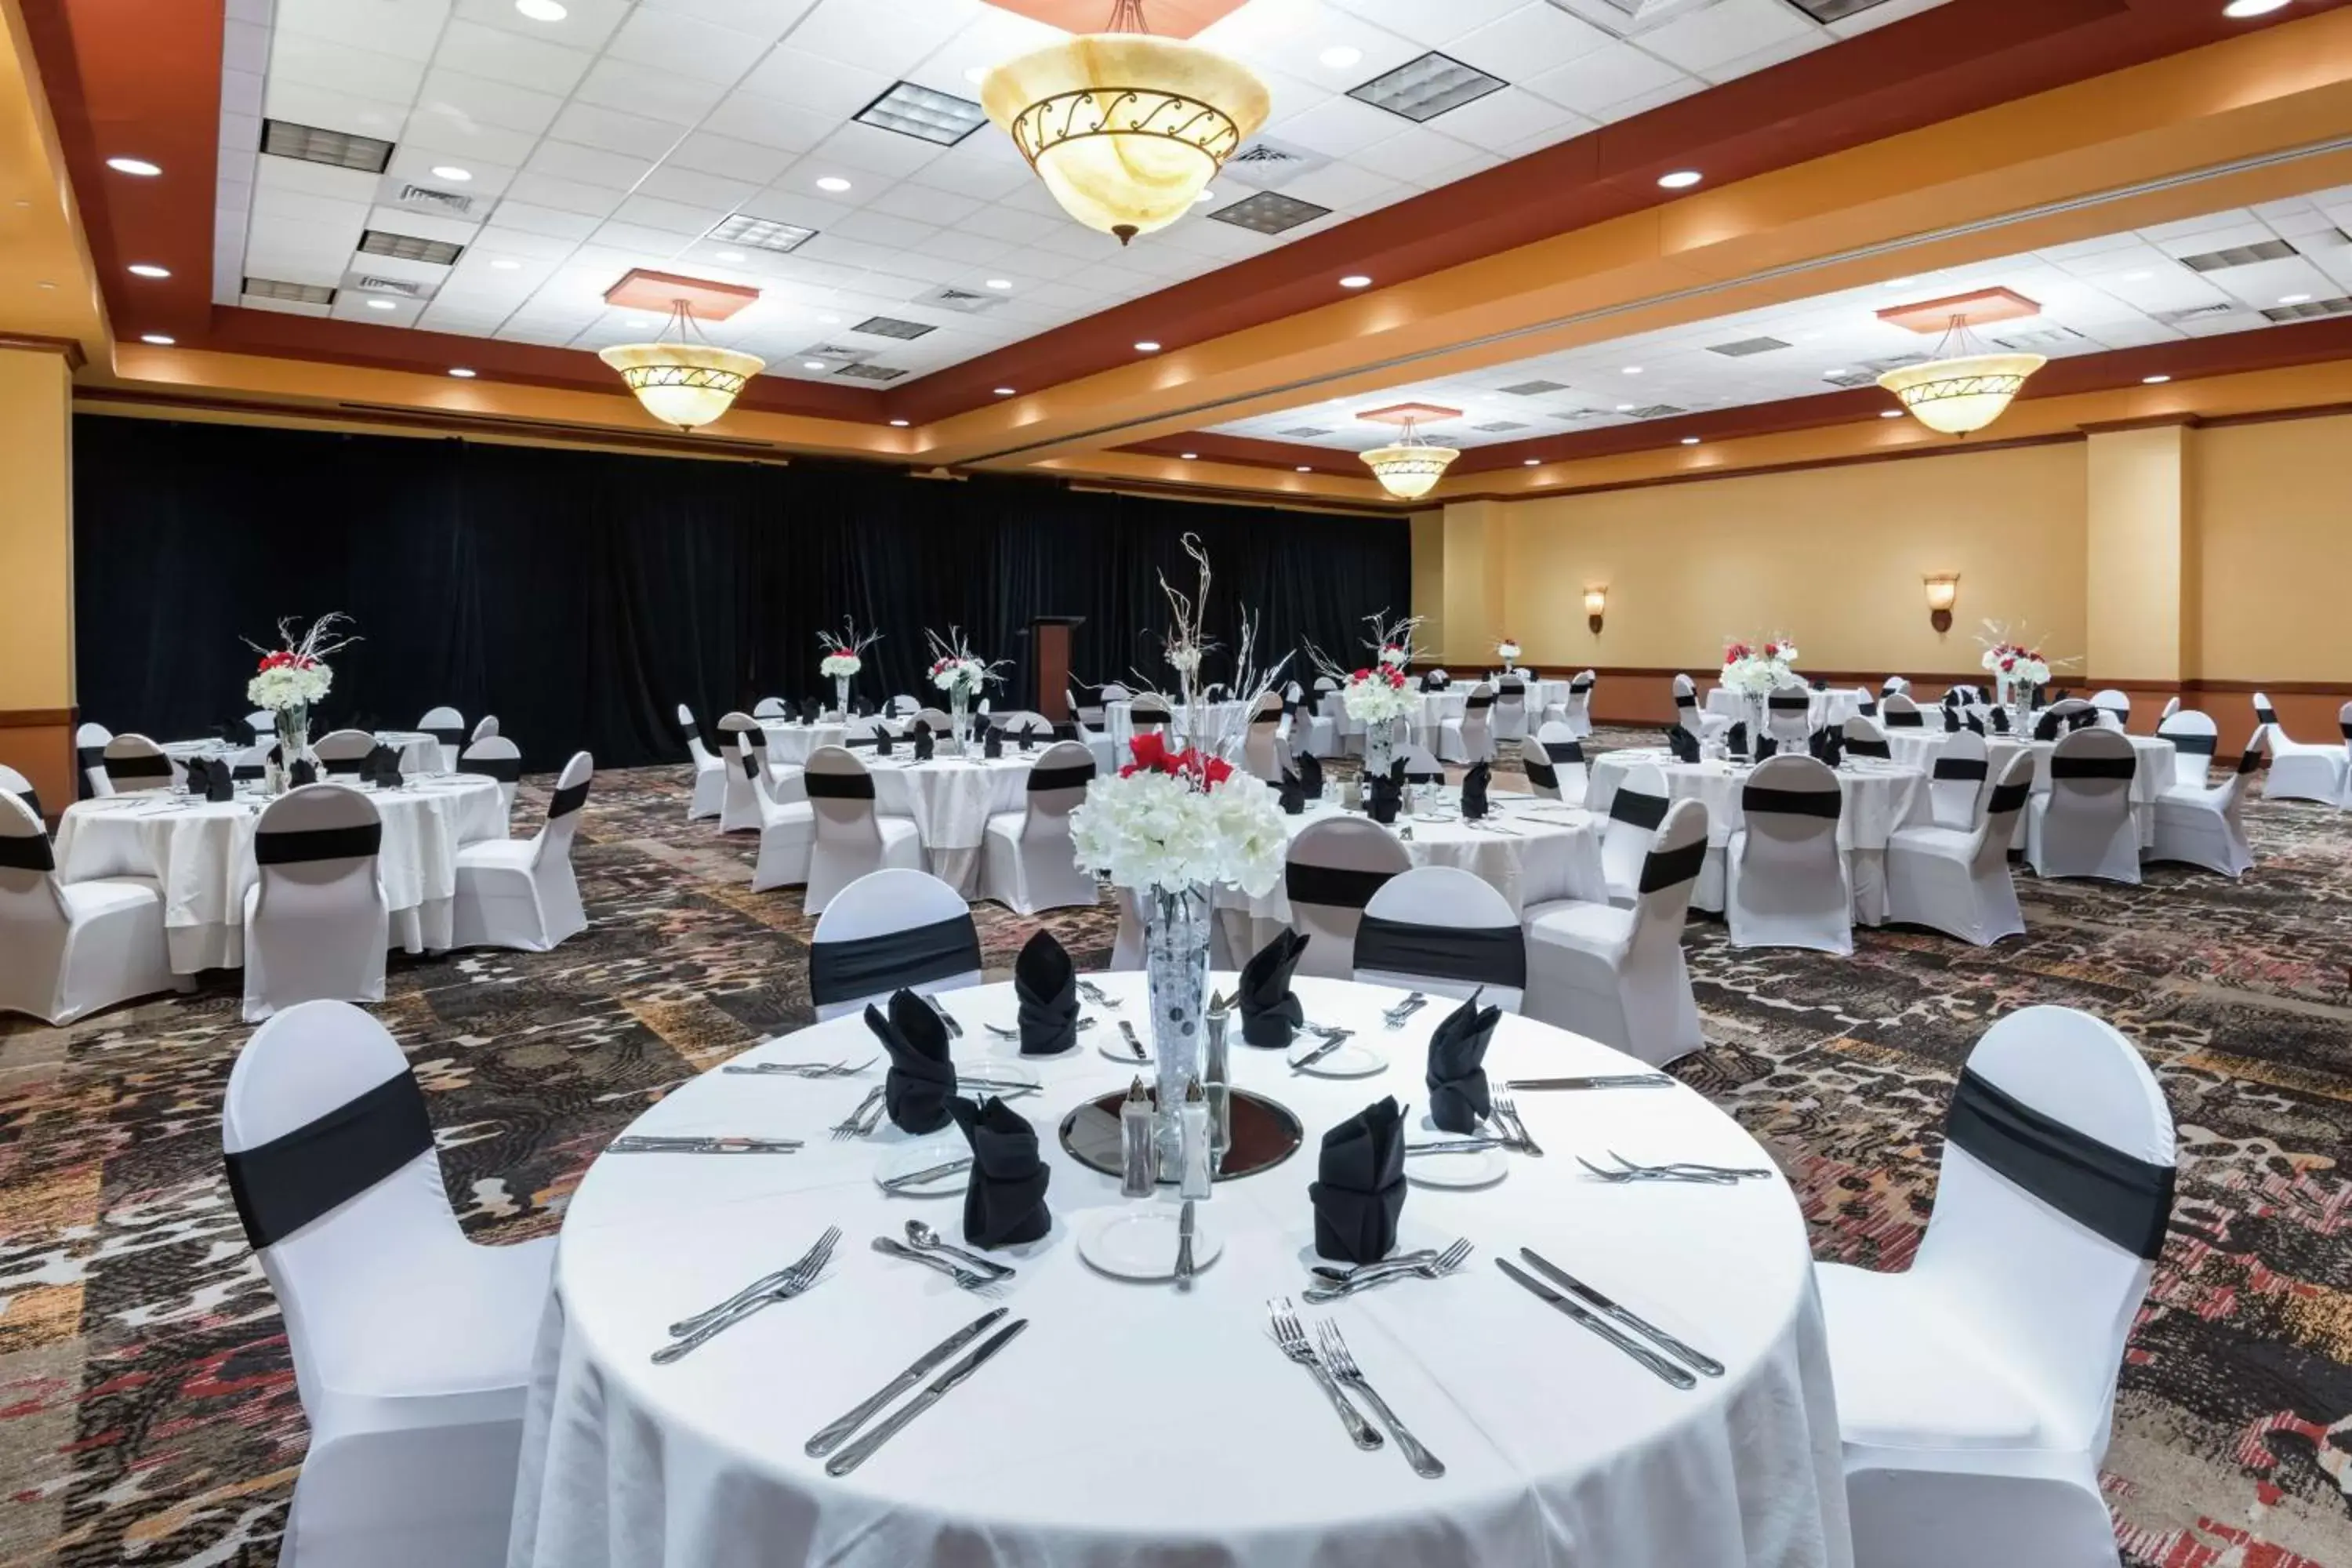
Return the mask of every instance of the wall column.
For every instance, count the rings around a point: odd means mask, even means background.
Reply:
[[[2083,674],[2097,683],[2173,691],[2200,672],[2198,563],[2192,492],[2195,428],[2189,421],[2158,426],[2091,431],[2088,439],[2084,660],[2074,680],[2058,677],[2056,684],[2081,686]]]
[[[78,719],[75,704],[71,500],[71,364],[64,345],[15,346],[0,339],[0,472],[9,476],[9,504],[0,510],[0,584],[6,584],[7,613],[0,617],[0,762],[28,776],[51,816],[77,798],[72,740]]]
[[[1421,659],[1484,668],[1493,662],[1493,643],[1507,632],[1506,595],[1509,562],[1505,516],[1509,502],[1470,501],[1447,504],[1442,512],[1416,513],[1412,521],[1414,596],[1411,613],[1424,618],[1418,648]]]

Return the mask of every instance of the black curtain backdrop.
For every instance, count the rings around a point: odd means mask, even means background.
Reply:
[[[1166,683],[1157,639],[1169,624],[1157,574],[1190,593],[1194,574],[1179,541],[1193,531],[1212,554],[1211,636],[1232,648],[1243,604],[1257,613],[1261,647],[1280,654],[1309,638],[1342,658],[1361,658],[1362,616],[1406,613],[1412,584],[1406,522],[1083,492],[1035,479],[925,480],[857,465],[767,466],[80,416],[74,432],[78,697],[84,718],[164,740],[202,734],[248,711],[243,688],[256,659],[241,639],[274,646],[278,618],[347,612],[363,640],[332,659],[335,684],[312,732],[349,724],[408,728],[436,703],[498,717],[533,770],[551,770],[583,747],[607,767],[684,760],[675,708],[688,702],[703,726],[761,698],[829,695],[815,635],[848,616],[882,633],[856,687],[871,702],[903,691],[928,702],[926,629],[961,626],[976,653],[1013,662],[1003,708],[1022,700],[1032,616],[1082,615],[1072,659],[1078,677],[1097,684],[1139,669]]]

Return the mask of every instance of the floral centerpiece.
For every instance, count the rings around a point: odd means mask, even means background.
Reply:
[[[968,733],[967,717],[971,703],[988,685],[1003,681],[1006,661],[984,661],[971,649],[960,627],[952,626],[945,637],[935,632],[926,631],[934,658],[926,674],[932,685],[947,697],[951,721],[952,741],[960,746]]]
[[[1767,699],[1774,689],[1797,679],[1793,666],[1799,651],[1791,640],[1777,637],[1754,646],[1741,639],[1728,642],[1724,650],[1720,686],[1741,698],[1751,746],[1765,731]]]
[[[1497,641],[1495,651],[1502,662],[1506,674],[1515,670],[1516,663],[1521,653],[1521,647],[1517,639],[1507,635]]]
[[[820,674],[835,681],[837,709],[845,716],[848,710],[850,681],[862,668],[862,651],[880,638],[881,633],[872,630],[860,637],[852,617],[845,617],[843,634],[819,631],[816,637],[825,651],[820,660]]]
[[[1070,818],[1076,863],[1135,895],[1143,928],[1158,1090],[1154,1131],[1162,1170],[1174,1170],[1181,1141],[1176,1115],[1190,1079],[1202,1075],[1212,890],[1234,886],[1255,899],[1270,890],[1282,875],[1288,824],[1269,784],[1233,765],[1226,756],[1240,744],[1244,720],[1276,679],[1285,659],[1261,674],[1254,668],[1255,627],[1244,616],[1232,687],[1237,704],[1206,702],[1199,679],[1202,655],[1211,648],[1200,621],[1212,582],[1209,560],[1195,536],[1182,542],[1200,568],[1198,591],[1189,598],[1161,580],[1176,625],[1166,644],[1181,679],[1170,705],[1177,721],[1168,733],[1146,732],[1130,740],[1129,759],[1113,776],[1096,778]]]
[[[1411,657],[1410,647],[1402,643],[1392,642],[1384,642],[1378,647],[1377,661],[1381,667],[1401,669],[1408,664]]]
[[[1422,617],[1409,617],[1391,623],[1383,611],[1365,618],[1371,634],[1363,645],[1375,654],[1373,664],[1347,670],[1310,643],[1307,653],[1321,672],[1339,684],[1344,709],[1349,717],[1363,726],[1365,776],[1385,775],[1392,764],[1399,721],[1412,719],[1420,713],[1420,696],[1411,687],[1404,670],[1412,657],[1413,635],[1422,624]]]
[[[1993,677],[1997,702],[2013,710],[2013,722],[2021,733],[2030,716],[2035,693],[2052,679],[2053,664],[2072,661],[2052,661],[2019,629],[2014,635],[2001,624],[1989,620],[1983,623],[1987,633],[1978,639],[1984,648],[1980,666]]]
[[[330,613],[298,633],[294,618],[280,619],[278,628],[280,646],[269,649],[247,639],[247,646],[262,656],[247,687],[247,700],[272,714],[278,741],[280,765],[289,768],[308,752],[310,710],[331,689],[332,671],[325,658],[360,639],[341,633],[351,619],[341,613]]]

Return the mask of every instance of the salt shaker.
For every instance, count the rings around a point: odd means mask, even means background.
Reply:
[[[1190,1078],[1179,1117],[1181,1155],[1179,1197],[1188,1200],[1210,1198],[1213,1179],[1209,1107],[1202,1081],[1197,1076]]]
[[[1227,1032],[1231,1011],[1219,1004],[1223,999],[1213,996],[1212,1005],[1205,1012],[1204,1081],[1209,1100],[1213,1163],[1220,1167],[1232,1142],[1232,1108]]]
[[[1120,1113],[1122,1175],[1122,1197],[1151,1196],[1156,1188],[1153,1134],[1153,1109],[1148,1093],[1139,1075],[1134,1078]]]

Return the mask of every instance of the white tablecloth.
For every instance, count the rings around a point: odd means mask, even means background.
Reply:
[[[1246,720],[1244,703],[1236,700],[1204,704],[1203,721],[1209,726],[1213,738],[1232,741],[1237,749]],[[1125,756],[1133,735],[1130,702],[1112,702],[1105,705],[1103,731],[1112,742],[1115,755]],[[1190,706],[1171,703],[1171,727],[1178,731],[1189,732],[1193,729]]]
[[[1863,698],[1853,689],[1833,689],[1810,693],[1809,720],[1815,730],[1843,721],[1859,712]],[[1706,711],[1737,721],[1744,720],[1748,715],[1747,699],[1718,685],[1706,694]]]
[[[974,890],[987,820],[991,815],[1023,809],[1028,778],[1040,751],[1024,754],[1015,749],[993,762],[982,758],[936,758],[929,763],[914,763],[902,747],[887,760],[864,753],[875,783],[877,813],[915,821],[932,872],[970,897]]]
[[[57,834],[56,855],[59,877],[67,882],[121,875],[153,877],[162,885],[168,952],[175,974],[242,966],[244,893],[258,878],[251,847],[262,799],[248,794],[233,802],[215,804],[148,792],[78,803],[67,809]],[[386,792],[364,786],[384,819],[379,868],[390,912],[392,943],[410,952],[445,950],[450,943],[457,849],[464,844],[508,837],[507,809],[499,784],[486,777],[460,775]]]
[[[840,723],[801,724],[772,721],[762,722],[761,730],[767,740],[771,763],[804,766],[812,752],[824,747],[843,745],[846,737],[846,726]]]
[[[432,736],[420,731],[374,731],[376,741],[399,750],[403,773],[438,773],[443,763],[437,742]],[[215,737],[163,742],[163,750],[175,764],[175,778],[184,773],[176,764],[199,757],[226,756],[247,748],[231,745]],[[320,737],[312,735],[313,743]]]
[[[2176,761],[2174,742],[2157,736],[2134,734],[2129,737],[2136,754],[2136,768],[2129,792],[2138,842],[2144,850],[2154,845],[2155,804],[2174,782]],[[1997,779],[2021,743],[2034,753],[2035,766],[2032,788],[2034,795],[2047,795],[2051,789],[2050,759],[2056,742],[2020,742],[2012,736],[1987,737],[1988,778]],[[1929,771],[1948,738],[1948,731],[1900,729],[1886,731],[1895,761]],[[2020,847],[2025,843],[2025,823],[2021,815],[2011,843]],[[1916,820],[1926,820],[1924,796],[1915,809],[1922,814]]]
[[[764,1568],[774,1565],[1271,1568],[1514,1568],[1545,1563],[1603,1568],[1804,1568],[1851,1563],[1833,1394],[1803,1221],[1786,1182],[1612,1186],[1584,1175],[1571,1153],[1769,1164],[1748,1134],[1689,1089],[1518,1096],[1546,1159],[1510,1156],[1507,1177],[1483,1191],[1409,1190],[1400,1244],[1473,1239],[1472,1264],[1445,1280],[1403,1282],[1303,1316],[1335,1319],[1372,1384],[1449,1468],[1442,1480],[1416,1479],[1395,1447],[1358,1452],[1307,1372],[1283,1361],[1266,1333],[1265,1300],[1304,1289],[1314,1230],[1307,1194],[1322,1132],[1385,1093],[1405,1100],[1419,1142],[1424,1045],[1442,1007],[1391,1035],[1373,1012],[1397,993],[1310,978],[1298,985],[1310,1016],[1358,1026],[1390,1058],[1382,1075],[1341,1082],[1292,1076],[1276,1055],[1235,1047],[1235,1081],[1273,1095],[1304,1120],[1307,1145],[1278,1168],[1220,1186],[1200,1212],[1225,1246],[1190,1293],[1099,1276],[1076,1254],[1073,1222],[1122,1204],[1116,1181],[1070,1161],[1055,1136],[1064,1112],[1133,1075],[1088,1046],[1039,1067],[1047,1092],[1011,1102],[1039,1128],[1055,1224],[1048,1237],[1005,1255],[1020,1275],[982,1300],[866,1245],[918,1216],[960,1240],[961,1199],[885,1198],[868,1176],[902,1136],[835,1142],[825,1132],[880,1076],[818,1081],[706,1074],[646,1112],[636,1131],[797,1134],[807,1146],[780,1156],[605,1156],[592,1167],[568,1208],[526,1416],[509,1568]],[[845,1479],[832,1480],[802,1444],[949,1333],[998,1303],[1032,1326]],[[1502,1276],[1492,1262],[1529,1246],[1727,1365],[1727,1376],[1679,1392]],[[834,1223],[845,1233],[823,1282],[664,1368],[648,1361],[668,1324],[789,1261]],[[1507,1016],[1486,1060],[1490,1076],[1627,1071],[1641,1065],[1582,1038]],[[860,1020],[847,1017],[756,1048],[756,1058],[830,1061],[875,1050]],[[946,994],[965,1023],[961,1060],[1008,1056],[978,1024],[1013,1019],[1009,985]],[[1100,975],[1131,1018],[1142,1012],[1141,975]]]
[[[1924,797],[1926,778],[1918,768],[1860,760],[1836,770],[1843,796],[1836,839],[1846,857],[1857,922],[1875,926],[1885,920],[1885,853],[1888,837],[1897,828],[1927,816],[1912,817],[1915,797]],[[1745,825],[1739,797],[1752,767],[1722,762],[1675,763],[1666,752],[1628,750],[1609,752],[1594,759],[1589,766],[1588,808],[1604,816],[1627,771],[1640,762],[1653,762],[1662,768],[1670,798],[1699,798],[1708,811],[1708,851],[1694,904],[1719,912],[1723,895],[1722,857],[1731,836]]]

